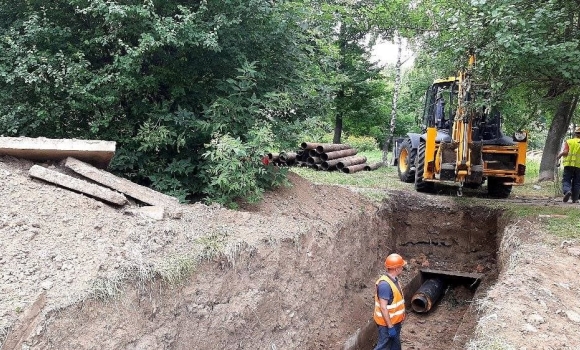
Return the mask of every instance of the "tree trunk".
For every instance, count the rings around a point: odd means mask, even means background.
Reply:
[[[345,94],[345,87],[341,83],[340,89],[337,94],[335,101],[336,111],[335,126],[334,130],[333,143],[337,144],[341,144],[341,138],[343,126],[343,116],[344,110],[343,110]],[[339,46],[339,60],[338,73],[342,74],[345,66],[346,52],[347,40],[345,32],[345,25],[341,23],[340,27],[339,38],[338,42]]]
[[[548,132],[546,142],[544,147],[540,165],[538,182],[545,181],[553,181],[557,155],[561,149],[562,143],[568,129],[578,101],[578,95],[567,94],[559,104],[549,129]]]
[[[343,122],[342,113],[338,111],[337,112],[337,116],[336,114],[334,133],[333,139],[333,143],[338,144],[342,143],[341,142],[341,137]]]
[[[384,164],[388,164],[388,157],[391,140],[395,130],[397,110],[397,106],[398,98],[401,82],[401,68],[402,64],[401,60],[402,50],[402,42],[401,37],[397,34],[397,47],[398,45],[397,59],[395,67],[395,73],[396,71],[395,79],[393,95],[392,100],[392,109],[391,114],[390,125],[386,132],[385,139],[383,146],[383,152],[382,159]]]

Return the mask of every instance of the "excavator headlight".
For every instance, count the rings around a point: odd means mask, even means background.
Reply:
[[[513,137],[514,141],[521,142],[526,141],[527,139],[527,133],[523,131],[518,131],[520,132],[515,132]]]

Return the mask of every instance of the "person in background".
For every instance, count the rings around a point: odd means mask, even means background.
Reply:
[[[435,122],[437,127],[441,129],[442,128],[444,128],[445,122],[445,101],[443,97],[441,92],[438,92],[436,97],[435,114]]]
[[[562,180],[563,202],[568,202],[571,197],[573,203],[577,203],[580,195],[580,127],[574,131],[574,138],[568,139],[564,144],[563,150],[557,155],[557,160],[564,156],[563,163],[564,168]]]
[[[374,319],[378,327],[378,341],[375,350],[397,350],[401,349],[401,341],[400,336],[402,323],[405,318],[405,302],[402,288],[398,280],[398,276],[403,272],[403,268],[407,264],[399,254],[390,254],[385,261],[386,275],[381,275],[376,282],[375,295]]]

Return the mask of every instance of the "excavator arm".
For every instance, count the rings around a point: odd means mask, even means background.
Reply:
[[[475,95],[472,90],[472,73],[475,63],[475,56],[470,54],[467,68],[458,73],[458,105],[453,124],[452,135],[452,141],[455,145],[456,149],[455,174],[456,176],[455,181],[459,183],[460,191],[467,177],[472,175],[473,165],[481,163],[481,152],[476,152],[476,147],[470,147],[473,143],[472,137],[473,133],[473,125],[475,116],[474,101]]]

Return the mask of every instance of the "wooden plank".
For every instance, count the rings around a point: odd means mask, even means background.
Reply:
[[[181,216],[181,210],[179,207],[179,201],[174,197],[169,196],[151,189],[147,187],[136,184],[126,179],[114,175],[110,173],[96,168],[75,158],[70,157],[65,160],[64,165],[75,172],[102,185],[115,190],[144,203],[155,206],[162,206],[166,208],[166,211],[169,216],[176,218]]]
[[[43,180],[60,186],[78,192],[100,199],[107,202],[119,205],[123,205],[128,202],[127,198],[122,194],[77,178],[48,169],[38,165],[35,165],[30,168],[29,173],[31,177]]]
[[[20,137],[16,138],[8,137],[0,137],[0,155],[6,155],[36,161],[43,161],[52,160],[59,161],[65,159],[70,156],[82,160],[100,168],[106,168],[115,153],[116,143],[112,141],[71,139],[57,139]]]

